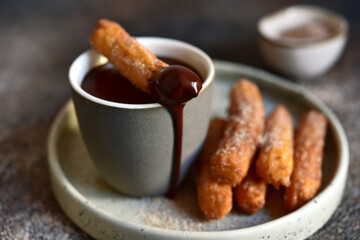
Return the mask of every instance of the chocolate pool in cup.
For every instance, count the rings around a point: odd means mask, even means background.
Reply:
[[[70,68],[69,76],[73,99],[82,137],[89,153],[100,175],[113,187],[123,193],[134,196],[148,196],[165,194],[169,190],[172,174],[173,165],[174,133],[172,119],[167,109],[158,103],[136,104],[129,104],[113,102],[98,98],[88,93],[80,87],[86,74],[93,68],[104,64],[109,60],[93,50],[88,50],[75,59]],[[212,89],[215,71],[214,66],[209,56],[199,49],[189,44],[179,41],[170,39],[141,37],[136,39],[142,44],[149,49],[156,55],[178,60],[192,67],[200,76],[203,82],[203,86],[198,96],[186,103],[183,114],[183,130],[180,172],[177,184],[181,182],[200,151],[207,132],[211,111]]]

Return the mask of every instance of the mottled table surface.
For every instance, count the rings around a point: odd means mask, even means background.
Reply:
[[[343,14],[350,22],[350,39],[343,55],[338,63],[325,75],[311,80],[301,79],[293,80],[315,94],[333,110],[344,126],[350,145],[350,167],[345,192],[341,204],[327,224],[310,239],[360,239],[360,59],[360,4],[358,0],[346,1],[256,1],[215,1],[211,0],[153,1],[140,0],[132,1],[54,1],[36,0],[32,1],[18,0],[10,1],[0,0],[0,191],[0,239],[90,239],[90,237],[71,222],[66,216],[56,201],[51,189],[46,152],[46,143],[50,126],[60,108],[70,97],[67,73],[70,64],[77,55],[90,47],[87,40],[96,20],[100,18],[109,18],[119,22],[134,36],[158,36],[179,39],[193,44],[205,50],[212,58],[231,61],[250,65],[270,71],[259,55],[256,42],[256,22],[263,15],[291,4],[306,3],[318,4]]]

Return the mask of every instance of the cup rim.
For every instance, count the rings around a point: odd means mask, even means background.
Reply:
[[[75,71],[77,71],[77,67],[78,61],[86,55],[97,55],[103,58],[102,60],[104,63],[108,61],[106,57],[97,52],[93,49],[89,49],[78,56],[72,63],[69,69],[68,75],[70,84],[73,90],[74,90],[83,97],[90,101],[103,105],[111,107],[126,109],[143,109],[158,108],[163,106],[159,103],[133,104],[122,103],[114,102],[102,99],[94,96],[88,93],[81,88],[79,81],[73,76]],[[137,37],[135,38],[141,42],[156,42],[165,44],[169,44],[190,50],[194,52],[204,60],[209,67],[208,73],[204,80],[202,88],[199,94],[200,95],[203,91],[209,87],[214,80],[215,72],[215,68],[213,63],[211,59],[204,51],[197,47],[188,43],[178,40],[168,38],[154,37]]]

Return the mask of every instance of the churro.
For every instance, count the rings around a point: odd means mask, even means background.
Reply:
[[[94,49],[109,59],[117,71],[121,73],[126,78],[136,87],[143,91],[143,92],[150,93],[148,87],[149,83],[149,79],[153,76],[154,72],[169,65],[160,60],[149,50],[143,46],[126,32],[119,24],[105,19],[103,19],[98,21],[94,30],[90,38],[90,43]]]
[[[232,190],[230,185],[225,183],[218,183],[210,171],[210,158],[215,151],[218,144],[222,136],[226,121],[221,119],[213,119],[210,123],[207,136],[202,150],[198,159],[197,165],[197,169],[196,178],[198,202],[201,210],[205,216],[209,219],[218,219],[229,213],[232,207]]]
[[[248,173],[241,183],[235,187],[233,192],[235,200],[238,206],[245,212],[249,214],[255,213],[264,206],[266,197],[266,191],[267,187],[264,180],[257,176],[254,163],[248,172]]]
[[[291,177],[291,183],[285,192],[285,206],[290,211],[297,209],[306,203],[314,197],[320,187],[322,174],[321,169],[323,151],[325,134],[326,134],[326,118],[322,114],[315,111],[309,111],[301,116],[295,133],[294,148],[294,168]]]
[[[235,83],[231,91],[230,98],[231,103],[229,111],[230,118],[225,128],[224,135],[220,142],[217,150],[210,161],[212,173],[219,181],[227,183],[233,186],[238,185],[246,175],[249,169],[251,161],[254,155],[259,137],[263,131],[264,125],[264,113],[262,99],[259,89],[255,84],[247,80],[240,80]]]
[[[260,146],[260,151],[259,156],[256,161],[256,169],[258,176],[265,180],[266,183],[271,184],[277,189],[282,185],[285,186],[289,186],[290,182],[290,178],[293,168],[293,133],[291,116],[287,110],[283,105],[277,105],[267,118],[265,123],[265,127]]]

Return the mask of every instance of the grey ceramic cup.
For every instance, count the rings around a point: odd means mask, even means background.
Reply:
[[[169,113],[164,107],[157,103],[145,104],[126,104],[111,102],[93,96],[81,89],[81,83],[88,70],[107,62],[108,60],[94,51],[90,50],[80,55],[72,64],[69,71],[69,76],[73,99],[81,133],[87,149],[100,175],[113,187],[123,193],[134,196],[148,196],[164,194],[168,190],[172,171],[174,138],[172,121]],[[212,88],[215,73],[214,66],[209,56],[196,47],[180,41],[161,38],[144,37],[137,40],[159,56],[177,59],[192,66],[201,76],[204,82],[199,96],[189,101],[184,108],[183,125],[183,139],[181,167],[178,184],[181,182],[190,166],[198,155],[206,135],[211,112]]]

